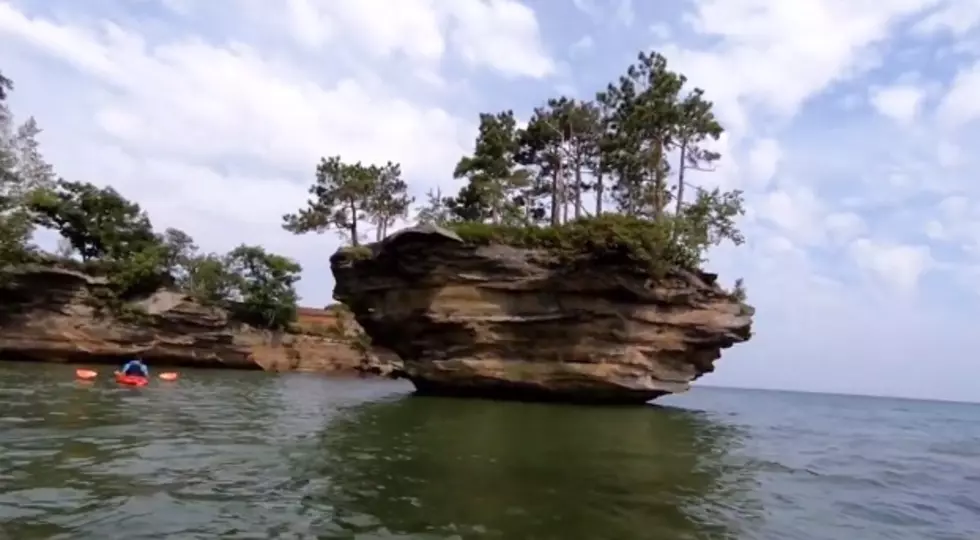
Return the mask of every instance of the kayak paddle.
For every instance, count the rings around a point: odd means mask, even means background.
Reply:
[[[98,378],[98,372],[90,369],[76,369],[75,374],[78,379],[89,381]],[[164,381],[176,381],[179,376],[177,372],[163,372],[158,374],[158,378]],[[116,372],[117,376],[118,372]]]

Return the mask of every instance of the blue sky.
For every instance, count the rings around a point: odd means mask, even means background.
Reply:
[[[698,176],[697,183],[745,189],[749,210],[743,222],[748,245],[713,251],[709,266],[729,282],[744,276],[757,313],[754,340],[726,352],[706,384],[980,400],[978,278],[980,274],[980,201],[976,196],[980,71],[980,3],[969,0],[793,0],[693,0],[655,3],[618,0],[527,1],[509,0],[212,0],[68,1],[0,0],[0,68],[18,84],[11,105],[20,119],[33,114],[43,128],[44,152],[66,178],[113,185],[148,208],[159,227],[175,226],[190,232],[205,249],[223,250],[241,242],[258,243],[300,259],[306,269],[300,291],[308,305],[326,305],[333,283],[327,260],[339,243],[332,235],[295,237],[280,231],[280,216],[301,206],[318,156],[337,154],[370,162],[400,161],[416,195],[436,186],[452,192],[451,167],[472,142],[478,112],[512,108],[522,116],[548,97],[564,93],[586,98],[625,69],[640,49],[656,49],[711,97],[728,132],[717,148],[726,156],[718,171]]]

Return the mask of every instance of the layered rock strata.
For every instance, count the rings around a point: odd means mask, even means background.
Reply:
[[[547,251],[522,249],[501,245],[470,245],[451,231],[431,226],[406,229],[369,248],[341,249],[330,259],[336,282],[334,297],[348,306],[374,344],[392,350],[404,361],[404,373],[420,393],[592,403],[643,403],[662,395],[686,390],[691,382],[711,371],[722,350],[749,339],[754,310],[720,287],[715,274],[676,271],[656,281],[639,269],[599,264],[567,265]]]
[[[105,287],[105,280],[70,270],[45,267],[30,267],[4,273],[4,282],[0,289],[0,360],[17,360],[115,364],[134,356],[140,356],[155,365],[358,374],[363,373],[385,374],[396,368],[396,357],[382,351],[381,358],[344,333],[336,330],[337,314],[326,310],[301,309],[296,330],[289,332],[273,332],[252,328],[232,320],[224,310],[203,306],[178,293],[163,291],[127,304],[123,314],[106,309],[98,296]]]

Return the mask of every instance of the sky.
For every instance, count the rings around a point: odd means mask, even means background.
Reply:
[[[0,69],[17,84],[10,105],[20,120],[32,114],[45,131],[40,138],[46,156],[64,178],[113,186],[148,210],[158,228],[177,227],[191,233],[204,249],[222,251],[246,241],[296,258],[305,268],[299,289],[305,305],[330,304],[333,284],[328,259],[340,242],[333,234],[294,236],[281,230],[281,216],[303,206],[316,163],[325,154],[377,163],[400,161],[412,193],[420,198],[433,186],[452,193],[460,184],[450,176],[455,162],[472,147],[478,113],[512,109],[522,118],[551,96],[590,97],[625,70],[640,50],[657,50],[711,100],[727,132],[716,148],[724,154],[716,172],[698,174],[695,184],[744,189],[748,211],[740,224],[749,241],[737,249],[724,246],[712,251],[707,267],[729,284],[742,276],[756,311],[753,340],[726,351],[705,384],[980,401],[980,208],[977,149],[980,145],[980,4],[974,0],[666,0],[658,3],[612,0],[0,0]]]

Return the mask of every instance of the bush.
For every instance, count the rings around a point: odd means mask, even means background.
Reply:
[[[674,236],[673,220],[650,221],[618,214],[608,214],[595,218],[587,218],[552,227],[525,227],[496,225],[479,222],[463,222],[447,225],[465,242],[472,245],[484,245],[499,244],[522,248],[546,250],[558,256],[560,261],[567,263],[587,261],[634,266],[654,274],[662,274],[676,267],[695,270],[701,262],[699,249],[685,245]]]

